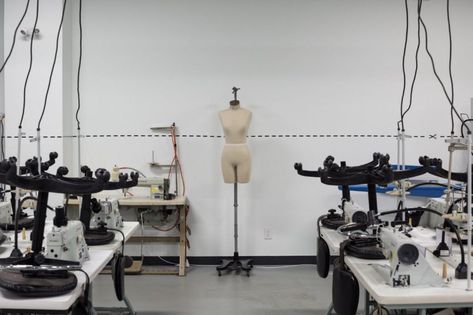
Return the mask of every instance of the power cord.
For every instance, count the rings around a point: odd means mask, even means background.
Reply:
[[[84,305],[87,309],[91,307],[89,299],[90,283],[91,285],[90,276],[82,269],[78,269],[77,271],[82,272],[85,276],[86,278],[86,282],[84,290]]]
[[[27,73],[24,84],[23,93],[23,97],[22,112],[19,125],[19,129],[21,129],[24,118],[26,106],[26,95],[27,87],[33,63],[33,50],[34,32],[36,29],[38,21],[39,15],[39,0],[37,0],[36,3],[36,10],[35,19],[30,41],[30,50],[29,48],[30,54],[29,65]]]
[[[143,215],[152,211],[148,209],[149,210],[144,211],[140,213],[141,236],[143,237],[144,235],[144,219]],[[178,264],[168,261],[160,256],[157,256],[159,259],[168,264],[173,266],[177,266]],[[141,256],[142,260],[144,259],[143,250],[144,243],[142,239],[141,242]]]
[[[22,23],[28,11],[30,0],[27,0],[27,3],[24,12],[21,17],[15,29],[13,37],[12,44],[10,48],[10,50],[1,68],[0,69],[0,74],[4,69],[4,68],[8,62],[11,56],[15,46],[17,34],[18,30]],[[34,35],[34,30],[33,33]]]
[[[124,234],[121,230],[113,228],[107,228],[108,230],[115,231],[119,232],[122,236],[122,240],[121,244],[122,248],[121,253],[124,254],[125,245],[125,241],[126,239]]]
[[[49,93],[53,75],[57,59],[59,43],[61,31],[64,19],[67,0],[63,0],[63,5],[60,23],[58,28],[56,40],[54,57],[51,69],[47,87],[42,111],[39,119],[37,127],[37,131],[41,130],[40,129],[42,120],[45,113]]]
[[[451,31],[450,10],[450,0],[447,0],[447,22],[448,26],[449,42],[449,73],[451,89],[451,96],[452,104],[454,104],[454,85],[452,73],[452,35]],[[453,106],[450,111],[452,130],[451,128],[451,133],[453,136],[454,132],[454,117]]]
[[[455,113],[457,117],[462,123],[464,126],[464,121],[454,105],[453,80],[451,72],[451,48],[450,46],[449,67],[449,71],[451,82],[452,92],[452,96],[450,97],[446,89],[445,85],[441,79],[436,69],[435,62],[432,54],[429,49],[428,44],[428,31],[427,27],[421,16],[420,21],[424,31],[425,37],[425,49],[428,55],[431,62],[433,72],[436,78],[440,84],[445,95],[450,105],[451,109],[451,113]],[[447,3],[448,7],[447,8],[447,13],[449,28],[449,39],[451,44],[451,30],[450,21],[449,0]],[[471,132],[469,127],[466,124],[465,126],[469,132]],[[452,118],[452,132],[454,127]]]
[[[3,160],[5,159],[5,130],[4,121],[4,117],[3,117],[1,118],[0,119],[0,126],[1,130],[0,141],[0,159]]]
[[[80,75],[81,71],[82,55],[82,40],[83,36],[82,23],[82,0],[79,0],[79,53],[79,57],[77,73],[77,99],[78,105],[75,116],[77,124],[77,129],[80,130],[80,126],[79,113],[81,106],[80,85]]]
[[[22,112],[18,128],[18,150],[17,161],[19,165],[20,159],[22,133],[21,131],[25,113],[26,105],[26,96],[27,86],[33,63],[33,49],[34,33],[36,29],[39,16],[39,0],[36,0],[36,10],[35,19],[30,41],[30,54],[28,71],[25,79],[23,91],[23,95]],[[15,231],[14,238],[14,251],[18,251],[18,233],[19,217],[20,209],[19,207],[16,209],[14,209],[15,213],[14,230]],[[20,189],[16,186],[16,203],[19,204]],[[17,170],[19,176],[19,166]]]
[[[173,148],[173,153],[174,153],[172,162],[170,163],[171,167],[170,165],[168,176],[168,180],[169,178],[170,180],[171,172],[173,168],[172,166],[175,165],[175,168],[179,170],[179,172],[183,188],[182,195],[184,196],[186,191],[186,187],[183,173],[179,155],[178,153],[177,144],[176,128],[175,124],[172,124],[171,128],[170,126],[171,132],[171,136]],[[176,186],[177,184],[177,178],[176,180]],[[177,191],[177,186],[176,188],[176,193]]]
[[[402,60],[403,85],[403,86],[400,103],[400,109],[401,119],[398,123],[398,130],[400,129],[399,126],[399,122],[401,123],[403,131],[404,129],[404,123],[402,118],[403,114],[403,106],[405,94],[407,80],[406,79],[406,72],[405,67],[406,51],[408,42],[409,22],[409,13],[407,0],[405,0],[406,21],[406,25],[405,38],[403,51]]]
[[[421,12],[423,1],[424,0],[418,0],[417,9],[417,44],[415,56],[415,68],[413,77],[410,89],[409,102],[408,108],[401,114],[401,124],[402,130],[405,130],[404,125],[404,118],[407,113],[408,113],[412,106],[413,94],[415,84],[417,76],[419,63],[418,58],[420,48],[421,34],[420,30],[421,18]],[[406,12],[408,12],[407,9]]]

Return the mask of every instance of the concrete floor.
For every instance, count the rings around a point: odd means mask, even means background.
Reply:
[[[331,277],[322,280],[316,273],[315,266],[295,266],[284,268],[276,267],[255,267],[251,277],[244,275],[229,274],[218,277],[214,266],[191,266],[186,277],[170,276],[126,276],[126,283],[127,295],[138,314],[170,314],[174,315],[189,314],[197,315],[204,314],[218,314],[231,315],[235,314],[276,315],[290,314],[301,315],[325,314],[331,299]],[[115,307],[125,305],[116,300],[110,275],[100,275],[94,282],[93,290],[94,304],[97,307],[111,306]]]

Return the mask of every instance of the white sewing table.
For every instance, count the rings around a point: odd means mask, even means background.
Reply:
[[[426,309],[439,308],[448,308],[473,307],[473,291],[466,291],[466,284],[467,280],[462,280],[454,279],[455,266],[448,266],[448,276],[452,278],[451,283],[443,287],[423,286],[401,287],[393,287],[388,284],[387,274],[388,270],[380,266],[388,266],[388,260],[369,260],[361,259],[349,256],[345,256],[345,262],[359,282],[359,283],[377,303],[389,309],[416,309],[420,310],[420,314],[426,314]],[[426,258],[435,271],[440,274],[442,269],[443,261],[426,250]]]
[[[67,313],[83,293],[86,281],[85,275],[81,272],[74,272],[78,280],[78,285],[74,290],[67,294],[55,297],[37,298],[24,298],[6,290],[0,288],[0,312],[19,312],[21,311],[28,312],[41,310],[42,312],[47,311],[63,311]],[[91,251],[89,260],[83,264],[82,269],[89,275],[91,283],[103,269],[112,258],[114,253],[114,250],[101,250],[99,251]],[[7,257],[10,253],[5,251],[0,254],[1,257]],[[10,251],[12,248],[10,245]]]
[[[330,250],[330,255],[333,256],[339,256],[340,244],[341,243],[347,239],[347,236],[343,235],[339,233],[335,230],[320,226],[320,232],[321,238],[323,238],[326,242]]]
[[[106,250],[112,250],[115,252],[119,250],[121,250],[122,242],[122,234],[116,231],[112,231],[115,233],[115,238],[111,243],[104,245],[93,246],[89,246],[89,251]],[[124,233],[125,239],[125,244],[138,229],[140,225],[139,222],[133,221],[125,221],[123,227],[118,230],[120,230]]]
[[[388,260],[367,260],[349,256],[345,256],[345,262],[366,292],[365,305],[365,315],[369,311],[368,305],[370,295],[379,304],[389,309],[419,309],[421,314],[425,314],[427,309],[438,308],[458,308],[462,307],[473,308],[473,291],[466,291],[467,280],[462,280],[454,279],[455,268],[460,261],[459,250],[459,246],[454,244],[453,251],[454,255],[450,257],[440,258],[435,257],[431,252],[436,249],[435,230],[427,228],[423,228],[419,227],[410,232],[414,241],[427,249],[426,254],[427,260],[440,275],[444,261],[448,264],[448,276],[452,278],[451,283],[443,287],[416,286],[407,288],[403,287],[394,288],[387,283],[386,275],[383,275],[383,267],[378,266],[388,266]],[[330,249],[331,255],[339,255],[340,243],[347,239],[347,237],[338,233],[334,230],[320,227],[321,236],[327,243]]]
[[[55,297],[39,298],[24,298],[0,288],[0,311],[5,312],[9,310],[16,312],[20,310],[25,311],[34,311],[38,310],[45,311],[61,311],[68,312],[69,310],[83,293],[86,280],[85,275],[81,272],[74,272],[78,280],[78,286],[74,290],[67,294]],[[122,234],[114,230],[116,235],[115,240],[108,244],[97,246],[90,246],[89,251],[90,259],[83,264],[83,269],[90,277],[91,284],[97,276],[107,265],[117,251],[121,250],[122,238]],[[7,232],[3,233],[12,239],[0,245],[0,258],[8,257],[13,247],[14,232]],[[124,222],[124,226],[120,229],[124,234],[125,238],[125,242],[135,233],[139,226],[139,222]],[[21,240],[21,231],[19,234],[19,248],[24,251],[31,246],[30,236],[31,232],[29,229],[26,233],[26,240]],[[46,233],[52,228],[52,222],[47,221],[45,228]]]

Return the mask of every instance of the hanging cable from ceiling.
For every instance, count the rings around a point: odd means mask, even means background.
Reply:
[[[422,8],[423,0],[418,0],[417,7],[417,43],[415,55],[415,65],[414,74],[411,83],[409,97],[409,104],[406,110],[402,112],[402,105],[401,108],[401,123],[402,131],[405,131],[404,117],[410,110],[412,106],[414,88],[417,77],[418,70],[419,66],[419,62],[418,57],[420,48],[421,38],[421,12]],[[409,10],[406,9],[407,15]],[[406,42],[407,44],[407,37]],[[407,1],[406,4],[407,7]],[[407,36],[407,30],[406,33]],[[408,15],[407,18],[408,20]]]
[[[449,73],[451,89],[451,99],[453,105],[454,103],[454,85],[452,71],[452,34],[451,30],[450,9],[450,0],[447,0],[447,22],[448,26],[449,42]],[[451,133],[453,136],[454,132],[454,109],[452,106],[450,112],[452,128],[451,129]]]
[[[58,52],[60,37],[64,19],[67,0],[64,0],[62,10],[61,17],[59,25],[57,32],[55,47],[55,51],[50,73],[47,87],[45,95],[44,100],[43,108],[37,125],[37,149],[38,169],[39,173],[42,173],[41,162],[41,145],[40,147],[41,139],[41,123],[45,113],[47,105],[49,93],[56,64]]]
[[[77,72],[77,108],[76,112],[75,117],[77,124],[77,132],[78,154],[78,177],[81,173],[81,144],[80,146],[81,138],[81,133],[79,116],[79,112],[81,108],[80,82],[80,78],[82,58],[82,41],[83,36],[82,23],[82,0],[79,0],[78,20],[79,28],[79,58]]]
[[[405,37],[403,50],[402,61],[403,86],[402,91],[400,103],[400,112],[401,120],[398,121],[398,132],[405,129],[404,128],[402,118],[403,110],[403,106],[406,88],[407,81],[406,78],[406,74],[405,63],[407,46],[408,42],[409,26],[409,13],[408,4],[407,0],[404,1],[405,4],[406,22],[406,24]]]
[[[39,0],[37,0],[36,3],[36,11],[34,24],[33,29],[30,40],[29,53],[30,51],[29,65],[27,73],[24,84],[23,93],[23,99],[22,112],[19,124],[19,129],[21,130],[24,118],[26,105],[26,95],[27,87],[32,68],[33,62],[33,49],[34,35],[34,31],[36,28],[39,16]]]
[[[452,48],[450,45],[449,54],[449,71],[451,91],[451,97],[448,93],[446,87],[444,83],[440,77],[437,71],[435,63],[435,59],[430,51],[428,44],[428,29],[425,23],[421,17],[420,21],[424,31],[425,39],[425,50],[428,55],[431,62],[433,72],[437,80],[441,86],[445,96],[450,105],[451,109],[451,121],[452,125],[451,132],[452,136],[454,133],[454,124],[453,113],[457,117],[462,124],[462,126],[465,126],[470,133],[470,128],[465,124],[463,119],[456,108],[454,104],[454,86],[452,73],[451,66],[452,52]],[[447,18],[449,34],[449,41],[451,46],[452,41],[450,19],[449,1],[447,0]]]
[[[405,130],[404,117],[411,108],[413,99],[413,93],[418,71],[419,61],[418,59],[420,47],[421,36],[420,27],[420,17],[422,6],[422,0],[417,0],[417,42],[415,54],[415,67],[413,77],[410,85],[409,98],[409,103],[407,109],[404,111],[404,103],[407,81],[406,79],[405,62],[407,46],[409,34],[409,12],[407,0],[405,0],[406,24],[405,39],[404,44],[402,61],[403,85],[400,107],[400,119],[397,124],[398,133],[397,136],[397,160],[399,170],[405,170],[405,141],[406,137]],[[403,208],[406,201],[406,194],[405,183],[402,179],[399,183],[401,188],[401,193],[399,203],[400,208]]]
[[[3,64],[0,69],[0,74],[4,69],[4,68],[8,62],[11,56],[15,46],[17,34],[18,30],[22,23],[28,11],[30,0],[27,0],[26,6],[24,11],[14,31],[14,33],[11,47],[10,48],[9,52],[3,63]]]
[[[23,96],[22,111],[20,121],[18,127],[18,133],[17,156],[16,160],[18,165],[22,164],[21,163],[21,146],[23,133],[22,130],[22,126],[24,118],[26,106],[26,95],[27,87],[33,63],[33,52],[34,32],[37,26],[39,15],[39,0],[36,0],[36,10],[34,23],[33,30],[31,35],[29,49],[29,65],[27,73],[24,84],[23,92]],[[20,191],[19,187],[16,187],[15,192],[15,201],[16,209],[12,209],[15,213],[15,227],[19,226],[18,225],[19,216],[21,209],[19,208],[20,200]],[[18,233],[15,233],[14,241],[15,243],[15,248],[18,248]],[[17,175],[20,176],[20,167],[17,167]]]
[[[417,35],[418,39],[416,53],[416,61],[413,80],[412,81],[408,108],[403,112],[403,107],[405,91],[405,82],[403,85],[403,90],[401,98],[401,118],[398,122],[398,130],[400,129],[405,130],[404,118],[411,108],[412,104],[413,91],[418,69],[418,56],[420,41],[420,30],[422,27],[425,37],[425,49],[430,59],[435,77],[440,84],[445,95],[450,105],[451,133],[453,137],[455,128],[454,119],[454,114],[465,126],[463,119],[454,105],[454,84],[452,72],[452,34],[451,29],[450,6],[450,0],[446,0],[446,10],[449,41],[449,68],[450,92],[450,96],[446,87],[437,72],[434,58],[428,46],[428,29],[421,15],[423,0],[418,0],[417,6],[418,18],[418,30]],[[405,67],[404,62],[405,58],[405,49],[403,54],[403,77],[405,81]],[[407,42],[408,27],[406,23],[406,36],[404,48],[406,48]],[[407,2],[405,0],[407,20],[408,20],[408,11]],[[468,126],[465,127],[469,130]]]

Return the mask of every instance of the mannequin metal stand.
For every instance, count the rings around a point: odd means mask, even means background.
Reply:
[[[253,267],[253,260],[251,259],[240,260],[238,250],[238,185],[236,181],[234,184],[234,254],[232,259],[223,259],[221,265],[216,268],[220,277],[223,270],[236,271],[238,274],[241,270],[246,271],[248,277],[250,276],[250,272]]]

